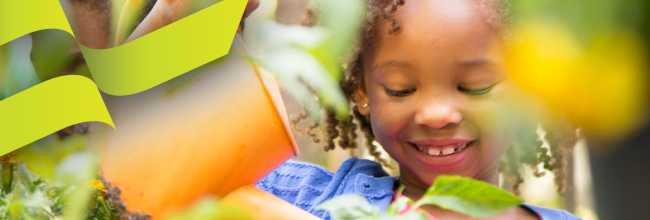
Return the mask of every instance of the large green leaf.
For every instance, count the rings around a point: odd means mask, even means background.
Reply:
[[[445,209],[448,209],[474,217],[478,217],[482,218],[489,217],[499,214],[504,211],[515,206],[522,204],[523,201],[510,193],[497,187],[487,183],[469,178],[464,178],[457,176],[441,176],[437,178],[432,187],[427,190],[425,194],[420,200],[416,202],[412,209],[424,204],[429,204],[438,206]]]

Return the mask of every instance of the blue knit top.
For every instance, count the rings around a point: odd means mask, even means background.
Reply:
[[[343,162],[336,173],[312,164],[289,160],[256,184],[256,187],[274,195],[322,219],[331,220],[330,214],[323,210],[313,210],[316,206],[334,197],[345,194],[356,194],[364,196],[370,204],[378,207],[382,213],[386,211],[395,194],[393,188],[397,182],[397,178],[388,175],[377,162],[355,158],[351,158]],[[525,204],[521,206],[536,212],[544,220],[573,220],[580,219],[565,211],[539,207]]]

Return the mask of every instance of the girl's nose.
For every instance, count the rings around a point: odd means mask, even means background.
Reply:
[[[463,119],[461,112],[457,109],[453,103],[449,102],[432,101],[428,101],[428,103],[424,104],[416,114],[414,119],[416,124],[433,128],[442,128],[448,125],[453,124],[451,125],[460,123]]]

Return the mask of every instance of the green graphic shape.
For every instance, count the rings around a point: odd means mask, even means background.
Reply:
[[[225,0],[173,23],[158,30],[120,46],[114,48],[98,50],[82,47],[82,52],[95,81],[100,89],[109,94],[119,96],[134,94],[146,90],[216,59],[228,53],[244,10],[247,0]]]
[[[106,123],[114,127],[112,120],[95,83],[86,77],[75,75],[67,75],[48,80],[12,96],[0,101],[0,155],[3,155],[44,137],[68,126],[82,122],[95,121]]]
[[[227,54],[244,10],[247,0],[225,0],[126,44],[114,48],[104,49],[92,49],[79,45],[95,82],[85,77],[72,75],[55,78],[39,84],[4,100],[0,101],[0,156],[5,154],[70,125],[90,121],[100,121],[115,127],[97,88],[111,95],[122,96],[138,93],[158,85]],[[45,29],[60,29],[74,35],[59,2],[55,0],[0,0],[0,46],[26,34]],[[49,109],[48,114],[42,114],[42,109]]]
[[[246,6],[247,0],[224,0],[126,44],[107,49],[92,49],[79,45],[92,75],[99,89],[108,94],[119,96],[129,95],[144,91],[227,54]],[[43,29],[60,29],[73,34],[59,2],[55,0],[0,0],[0,45],[4,44],[23,35]]]
[[[74,35],[58,0],[0,0],[0,45],[3,45],[15,39],[27,34],[37,31],[47,29],[59,29]]]

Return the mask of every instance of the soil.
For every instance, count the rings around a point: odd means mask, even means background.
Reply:
[[[121,220],[149,220],[153,217],[151,215],[144,213],[140,213],[139,211],[133,212],[128,211],[124,202],[120,198],[121,191],[119,187],[113,186],[101,175],[100,175],[102,183],[103,183],[106,189],[106,194],[108,198],[108,202],[114,205],[117,209]]]

